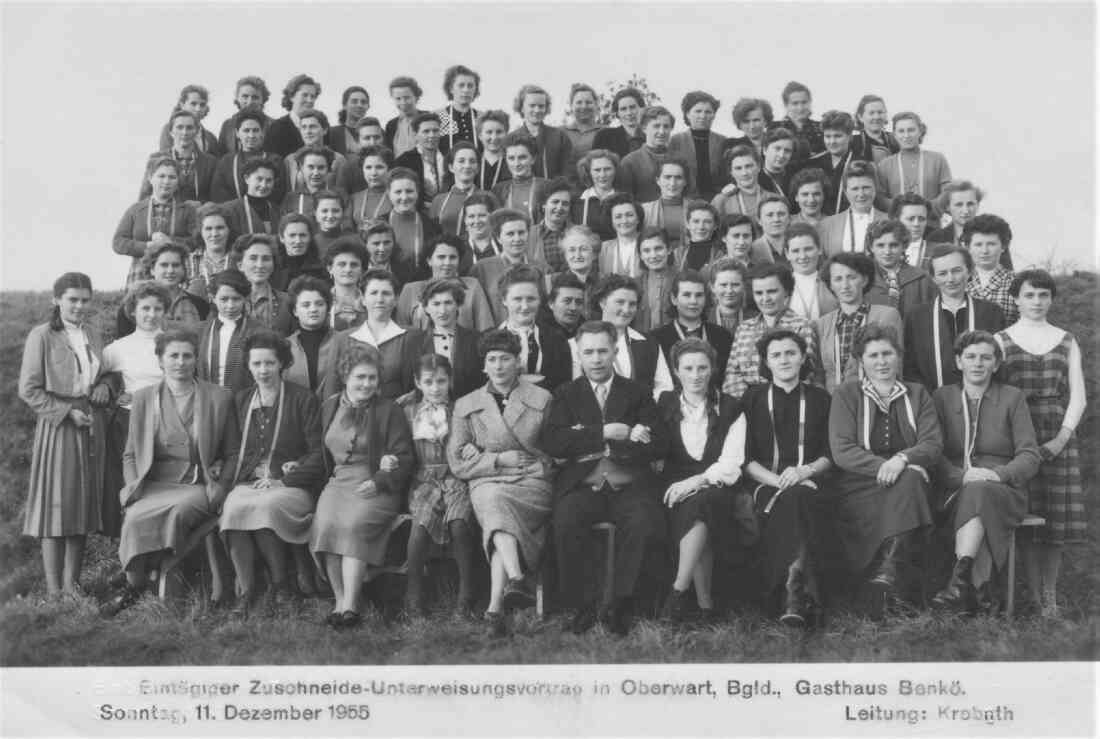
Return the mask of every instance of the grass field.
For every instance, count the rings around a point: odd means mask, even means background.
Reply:
[[[615,638],[599,628],[579,638],[563,632],[560,615],[541,621],[526,613],[516,618],[514,637],[491,641],[481,625],[444,615],[387,626],[375,612],[368,615],[361,630],[336,634],[320,624],[328,604],[306,600],[279,614],[254,615],[244,622],[205,608],[194,598],[170,607],[149,597],[111,622],[98,617],[96,596],[105,592],[107,578],[117,570],[116,552],[110,542],[96,535],[90,538],[83,582],[90,595],[46,601],[37,541],[20,536],[34,417],[15,394],[23,340],[30,327],[46,319],[50,300],[48,294],[0,293],[0,563],[0,665],[393,664],[701,662],[787,662],[1033,660],[1092,660],[1100,658],[1097,637],[1100,611],[1100,506],[1096,505],[1098,417],[1096,322],[1100,305],[1100,276],[1080,272],[1061,278],[1052,322],[1072,329],[1084,349],[1090,407],[1079,430],[1089,497],[1090,541],[1068,551],[1060,589],[1064,621],[1045,621],[1023,608],[1013,623],[994,618],[946,619],[923,613],[877,625],[842,607],[833,613],[825,629],[811,634],[792,633],[764,620],[752,604],[744,605],[720,625],[681,630],[643,619],[627,638]],[[95,320],[109,336],[118,294],[103,294]]]

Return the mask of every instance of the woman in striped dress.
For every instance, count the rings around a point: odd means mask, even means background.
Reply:
[[[19,381],[19,396],[37,415],[23,534],[40,539],[48,593],[78,592],[86,535],[101,528],[102,463],[105,449],[106,425],[102,409],[110,399],[109,386],[99,381],[103,344],[98,332],[84,323],[93,295],[89,276],[71,271],[54,281],[54,308],[49,322],[33,328],[26,340]]]
[[[1063,544],[1085,542],[1087,517],[1075,430],[1083,415],[1086,405],[1085,386],[1080,347],[1073,335],[1048,323],[1047,316],[1056,293],[1054,281],[1046,271],[1027,270],[1017,274],[1009,289],[1020,310],[1020,320],[996,336],[1005,354],[1000,380],[1021,389],[1027,398],[1042,460],[1038,475],[1032,479],[1029,498],[1029,513],[1046,518],[1045,525],[1033,529],[1034,535],[1020,540],[1025,570],[1032,597],[1045,617],[1057,617],[1056,586],[1062,558]]]

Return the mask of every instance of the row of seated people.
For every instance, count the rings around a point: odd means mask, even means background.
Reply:
[[[44,431],[35,442],[34,464],[48,464],[58,445],[71,447],[72,456],[64,455],[65,463],[99,468],[96,474],[84,469],[85,480],[95,481],[114,470],[116,478],[83,490],[79,484],[59,490],[50,489],[49,478],[32,473],[32,497],[28,506],[25,533],[42,537],[44,553],[55,540],[42,532],[48,521],[40,506],[49,504],[51,495],[63,497],[65,504],[75,506],[79,514],[75,518],[84,531],[70,536],[76,541],[89,531],[119,532],[118,506],[110,510],[114,495],[100,495],[101,491],[117,490],[134,481],[126,439],[133,437],[135,420],[130,412],[142,385],[158,384],[167,368],[163,356],[163,335],[159,327],[171,298],[163,287],[152,283],[137,286],[127,301],[138,330],[101,351],[101,342],[91,329],[83,324],[91,296],[90,281],[81,275],[67,275],[55,285],[57,312],[53,321],[36,329],[28,339],[19,393],[40,413],[40,427],[47,429],[60,420],[72,420],[52,436]],[[485,376],[492,382],[495,374],[484,345],[474,355],[474,361],[463,366],[463,355],[470,356],[469,343],[460,348],[463,332],[457,324],[458,307],[463,301],[464,287],[456,280],[441,279],[425,288],[427,298],[422,304],[436,329],[429,334],[405,329],[391,321],[395,294],[392,276],[379,272],[367,275],[364,301],[368,315],[362,326],[340,333],[326,351],[322,346],[332,299],[327,284],[314,278],[300,278],[293,291],[295,311],[302,325],[297,340],[273,352],[282,356],[267,366],[267,381],[287,370],[285,387],[301,384],[301,393],[320,403],[318,395],[329,397],[348,390],[347,357],[367,351],[372,355],[373,371],[373,392],[383,399],[399,398],[420,384],[424,377],[410,371],[424,354],[439,355],[448,362],[448,389],[453,397],[475,395],[478,387],[485,388]],[[1028,546],[1036,555],[1038,580],[1035,584],[1036,598],[1043,594],[1045,607],[1053,606],[1057,566],[1050,564],[1054,551],[1061,558],[1060,544],[1078,539],[1083,531],[1082,489],[1073,431],[1084,409],[1084,388],[1079,347],[1067,332],[1051,329],[1045,318],[1054,296],[1054,282],[1044,272],[1028,271],[1016,276],[1009,290],[1021,311],[1020,320],[996,336],[994,353],[1005,352],[1004,381],[1021,389],[1035,427],[1040,430],[1042,466],[1031,490],[1030,511],[1047,517],[1046,538]],[[541,274],[527,267],[517,267],[508,272],[500,285],[509,316],[502,329],[483,333],[482,343],[490,336],[506,336],[514,350],[514,372],[520,375],[516,381],[548,393],[547,372],[571,354],[577,366],[573,373],[566,371],[548,385],[559,395],[574,387],[590,387],[593,376],[586,367],[592,359],[584,342],[585,332],[577,330],[566,354],[566,344],[547,345],[552,331],[541,332],[537,320],[544,281]],[[680,399],[692,388],[699,388],[696,379],[689,383],[677,344],[696,337],[678,334],[692,327],[677,320],[670,330],[677,335],[667,354],[674,385],[661,389],[647,379],[657,376],[655,366],[667,353],[644,335],[635,337],[628,328],[638,302],[638,290],[629,279],[614,274],[605,279],[605,287],[615,288],[596,301],[604,310],[605,321],[593,335],[606,335],[609,345],[602,365],[648,398],[647,403],[664,398]],[[202,328],[201,337],[191,336],[183,374],[190,378],[197,371],[201,388],[206,384],[226,386],[246,395],[262,380],[256,375],[251,351],[246,349],[253,336],[265,335],[254,327],[243,331],[250,319],[243,312],[250,285],[241,273],[231,269],[213,277],[214,301],[219,317]],[[868,331],[882,325],[869,319],[871,305],[859,302],[851,312],[853,319],[837,330],[834,345],[851,341],[834,356],[849,357],[857,365],[853,379],[845,379],[846,367],[836,367],[838,383],[833,389],[833,408],[847,387],[857,396],[868,393],[867,382],[888,369],[894,382],[901,371],[902,344],[895,329],[887,326],[878,352],[867,351]],[[775,319],[786,313],[774,310],[786,301],[785,283],[792,279],[786,268],[766,265],[751,276],[753,296],[769,329],[784,329]],[[863,403],[863,447],[883,453],[901,450],[904,457],[890,456],[888,470],[896,472],[906,467],[916,440],[906,435],[904,425],[895,426],[891,442],[889,421],[884,431],[877,425],[867,426],[868,419],[874,420],[869,403]],[[756,387],[765,386],[776,369],[770,366],[765,342],[757,343],[756,380],[742,393],[717,395],[719,407],[724,401],[750,405]],[[925,403],[930,397],[922,384],[900,383],[905,392],[879,407],[905,411],[910,426],[919,425],[908,407]],[[851,263],[848,291],[838,288],[837,295],[862,295],[868,273],[868,260],[860,255],[844,254],[834,257],[837,264]],[[709,325],[697,342],[701,352],[708,355],[703,394],[717,393],[715,368],[721,368]],[[816,355],[801,331],[788,331],[797,353],[798,376],[815,373]],[[679,311],[704,299],[706,284],[699,275],[689,290],[677,290],[675,302],[670,302]],[[945,393],[967,379],[965,369],[955,352],[958,342],[947,351],[949,356],[955,355],[955,379],[937,385],[937,393]],[[80,434],[105,422],[104,406],[112,409],[112,433],[90,432],[83,446],[79,442]],[[578,454],[546,450],[551,456],[561,459],[587,457],[605,447],[595,449],[568,447]],[[161,453],[182,452],[188,444],[178,445],[179,438],[157,437]],[[887,570],[896,565],[908,545],[907,540],[897,545],[901,549],[888,557],[888,551],[879,552]],[[621,592],[614,622],[621,626],[629,610],[628,592]],[[800,473],[810,478],[825,466],[814,467],[801,456]],[[605,502],[609,505],[620,499],[613,491],[625,489],[612,478]],[[341,600],[337,604],[337,611],[358,613],[354,601]],[[644,443],[643,429],[628,424],[633,443]],[[566,442],[580,442],[584,424],[564,435]],[[815,394],[828,400],[828,394],[799,381],[800,392]],[[606,449],[613,449],[612,441],[621,441],[622,426],[604,430],[612,435]],[[55,582],[73,575],[67,554],[65,571],[54,572]],[[223,417],[204,413],[203,417],[221,427],[226,423]],[[194,477],[200,473],[187,465],[182,477]],[[947,246],[944,257],[961,257],[960,253]],[[584,615],[578,622],[578,629],[587,622],[589,609],[583,607]],[[893,477],[878,470],[874,476],[882,482]],[[891,395],[884,380],[879,390],[883,398]],[[92,450],[105,442],[113,444],[113,450]],[[831,459],[841,465],[837,449],[831,446]],[[233,349],[234,337],[245,340],[239,351]],[[849,552],[851,563],[860,564],[862,556]],[[203,464],[212,465],[213,451],[207,451]],[[512,595],[511,602],[526,602],[522,593]],[[864,473],[874,462],[862,456]],[[184,469],[178,465],[165,474],[172,476]],[[271,424],[257,420],[256,425],[270,431]],[[840,491],[858,490],[848,483],[839,487]],[[575,593],[565,599],[574,605],[579,602]],[[509,583],[525,593],[526,583]],[[774,428],[797,428],[799,424],[789,423]],[[622,570],[629,575],[632,567],[628,560]],[[866,434],[873,426],[876,435],[874,441]],[[970,556],[968,543],[959,559]],[[690,405],[699,399],[693,396],[684,401]],[[607,515],[606,507],[591,515]],[[69,372],[71,376],[58,380],[57,375]],[[141,465],[149,461],[148,454],[143,453]],[[516,569],[506,569],[511,581]],[[681,576],[678,591],[686,590]],[[688,300],[691,292],[699,293],[695,300]],[[726,438],[710,434],[698,438]],[[647,461],[664,455],[646,455]],[[976,305],[964,308],[974,314]],[[690,455],[698,461],[700,455],[694,451]],[[804,618],[807,612],[803,609],[797,618]],[[579,503],[590,500],[584,497],[575,499]],[[154,418],[164,418],[151,409]],[[652,349],[642,350],[648,341]],[[701,605],[707,608],[705,593]],[[110,463],[121,458],[124,464]],[[54,479],[74,479],[63,475]],[[494,622],[494,630],[504,627]],[[509,409],[497,408],[502,415]],[[459,382],[470,382],[464,389]],[[497,593],[504,599],[505,589]],[[88,364],[79,359],[88,356]],[[885,440],[877,438],[881,430]],[[140,576],[131,585],[140,584]],[[60,399],[50,396],[60,392]],[[892,444],[900,449],[886,449]]]
[[[712,130],[721,102],[707,91],[693,90],[683,95],[680,108],[687,130],[672,134],[677,122],[669,110],[652,105],[643,91],[628,86],[616,91],[609,102],[617,126],[603,126],[596,120],[601,98],[589,84],[574,83],[569,90],[567,123],[559,128],[545,123],[552,107],[550,94],[539,85],[524,84],[516,94],[510,107],[523,121],[509,133],[510,117],[504,110],[477,110],[472,105],[481,92],[481,76],[462,64],[446,69],[442,87],[448,103],[434,112],[419,108],[423,91],[415,79],[402,76],[390,81],[389,94],[399,114],[385,124],[369,113],[372,98],[363,86],[345,88],[336,126],[316,106],[322,86],[307,74],[294,75],[284,88],[281,103],[287,114],[276,121],[262,111],[271,94],[262,78],[244,77],[236,83],[234,103],[239,112],[224,121],[217,136],[202,126],[209,109],[209,91],[200,85],[185,85],[159,138],[156,156],[169,155],[196,171],[195,189],[219,187],[221,196],[243,190],[237,169],[250,156],[271,156],[286,160],[288,190],[300,186],[296,157],[304,147],[326,147],[338,170],[367,147],[383,145],[399,158],[412,153],[426,182],[445,190],[448,174],[443,160],[460,140],[472,142],[483,156],[480,187],[509,178],[503,141],[506,136],[531,138],[540,153],[533,165],[537,177],[566,176],[578,184],[576,162],[593,150],[606,149],[625,161],[619,186],[638,197],[638,188],[651,188],[654,167],[669,156],[680,156],[691,166],[697,194],[709,198],[730,185],[729,151],[744,146],[766,164],[760,184],[783,193],[790,177],[805,166],[820,168],[836,182],[848,162],[862,159],[875,165],[887,197],[911,191],[933,200],[952,176],[944,155],[921,148],[928,129],[918,114],[909,111],[889,116],[883,97],[873,94],[862,95],[853,114],[831,109],[818,120],[812,119],[812,94],[805,85],[792,81],[781,91],[786,117],[775,121],[771,102],[757,97],[741,97],[732,108],[732,121],[742,135],[728,138]],[[349,193],[363,183],[351,172],[341,180]],[[646,109],[661,110],[656,120]],[[770,135],[784,130],[781,140]]]
[[[819,581],[825,553],[840,548],[846,570],[859,575],[869,597],[871,618],[881,618],[913,579],[923,532],[941,508],[954,520],[956,561],[951,580],[933,601],[938,607],[973,614],[1006,558],[1009,532],[1025,516],[1028,484],[1039,470],[1040,452],[1024,392],[993,380],[1003,356],[998,340],[986,331],[967,332],[956,342],[954,356],[964,378],[930,395],[919,385],[899,382],[900,346],[893,328],[867,323],[851,350],[864,369],[863,379],[844,383],[833,395],[805,382],[807,345],[796,332],[779,329],[757,344],[767,378],[738,399],[714,391],[715,351],[701,338],[678,341],[671,354],[681,387],[654,400],[646,387],[615,373],[616,329],[607,322],[586,322],[577,332],[583,375],[550,393],[525,379],[521,341],[508,330],[490,330],[478,342],[488,382],[451,403],[453,369],[444,355],[426,354],[411,363],[416,391],[393,400],[382,396],[381,357],[372,346],[353,346],[337,360],[341,389],[321,403],[311,392],[282,378],[293,359],[286,340],[267,330],[248,337],[245,360],[256,384],[235,394],[195,378],[199,341],[186,329],[159,333],[153,343],[164,376],[133,394],[122,468],[120,557],[128,583],[104,611],[113,614],[139,597],[147,573],[199,523],[215,514],[237,578],[238,612],[247,612],[255,597],[257,558],[263,562],[276,601],[289,597],[287,545],[304,545],[335,594],[329,625],[346,628],[360,622],[362,583],[381,565],[396,518],[405,508],[412,514],[407,611],[423,613],[422,571],[430,543],[452,545],[460,567],[459,607],[472,610],[473,531],[480,530],[491,577],[486,626],[494,636],[508,632],[507,613],[535,604],[532,581],[552,535],[562,604],[576,611],[570,627],[579,634],[596,623],[597,598],[585,573],[591,568],[590,527],[605,519],[616,524],[614,598],[605,616],[615,634],[629,630],[634,595],[647,562],[657,562],[668,538],[674,543],[675,574],[662,612],[678,621],[696,604],[703,618],[715,618],[711,583],[725,552],[761,541],[763,590],[785,624],[803,625],[818,622],[825,596]],[[299,576],[312,577],[305,549],[299,548]]]

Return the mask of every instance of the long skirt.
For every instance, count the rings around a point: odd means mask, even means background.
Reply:
[[[282,486],[256,490],[249,484],[241,484],[232,489],[225,500],[219,522],[221,532],[234,531],[253,531],[269,529],[282,541],[293,544],[303,544],[309,541],[310,528],[314,517],[314,500],[308,491],[300,488]]]
[[[973,579],[976,585],[990,579],[990,565],[1001,571],[1007,561],[1009,535],[1012,529],[1018,526],[1027,513],[1027,494],[1004,483],[980,481],[963,484],[956,494],[953,503],[953,524],[956,531],[973,518],[979,517],[985,532],[984,541],[986,545],[975,560]]]
[[[486,557],[490,559],[493,549],[491,536],[498,531],[512,535],[516,539],[525,564],[528,569],[536,567],[539,562],[546,540],[551,517],[552,489],[548,483],[540,479],[519,479],[507,482],[490,479],[481,479],[470,482],[470,498],[476,518],[482,529],[482,541]]]
[[[786,583],[790,565],[803,556],[809,560],[806,564],[816,563],[821,554],[819,543],[821,493],[808,485],[801,484],[785,489],[777,495],[778,489],[770,486],[760,485],[754,490],[754,505],[761,522],[762,553],[764,558],[762,577],[764,590],[769,593]]]
[[[136,556],[167,550],[176,551],[190,533],[212,514],[206,494],[205,486],[188,484],[149,481],[144,484],[140,498],[125,509],[119,547],[119,557],[124,570]]]
[[[842,474],[836,486],[835,513],[836,526],[850,571],[861,572],[871,563],[884,540],[911,530],[918,529],[932,524],[932,516],[928,500],[929,486],[924,477],[914,469],[906,468],[892,486],[882,488],[873,477],[849,473]]]
[[[342,465],[337,467],[321,494],[314,515],[309,538],[310,549],[323,573],[324,564],[320,555],[329,554],[351,557],[376,566],[383,565],[388,541],[400,511],[401,495],[375,492],[365,496],[355,490],[371,476],[364,465]]]
[[[102,525],[101,503],[105,452],[106,423],[103,413],[97,409],[91,409],[92,427],[80,429],[67,417],[55,425],[40,416],[36,422],[23,529],[23,535],[41,538],[86,535],[100,530]]]
[[[107,431],[104,479],[104,486],[101,509],[102,525],[100,532],[105,536],[116,538],[120,535],[122,520],[122,511],[119,498],[119,494],[125,483],[122,472],[122,456],[127,442],[130,410],[126,408],[116,407],[111,415]]]

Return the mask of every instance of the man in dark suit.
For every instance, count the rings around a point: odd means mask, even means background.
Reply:
[[[729,332],[720,326],[705,321],[704,317],[709,310],[706,280],[701,273],[694,270],[684,270],[675,277],[671,286],[670,296],[673,319],[652,331],[651,338],[659,344],[666,358],[671,361],[673,346],[681,340],[688,337],[699,338],[709,343],[717,353],[715,368],[724,368],[727,364],[733,338]],[[720,390],[724,378],[722,371],[714,371],[712,375],[712,383],[716,390]],[[669,367],[674,385],[679,390],[680,383],[674,367]]]
[[[610,631],[623,636],[629,630],[633,596],[645,554],[663,540],[664,520],[658,483],[648,464],[666,455],[670,438],[660,419],[650,392],[644,386],[615,374],[616,330],[610,323],[591,321],[579,327],[576,337],[583,375],[557,389],[540,440],[540,447],[554,458],[568,460],[556,479],[553,524],[561,592],[566,605],[577,609],[570,628],[576,634],[589,630],[597,621],[596,598],[586,572],[590,567],[591,526],[608,520],[616,526],[614,561],[614,596],[607,615]]]
[[[420,354],[439,354],[448,358],[452,366],[452,399],[458,399],[486,383],[478,350],[478,333],[460,326],[457,321],[459,310],[465,299],[466,291],[464,286],[457,278],[431,280],[425,285],[419,301],[432,324],[424,333]]]
[[[904,377],[905,381],[921,383],[931,392],[943,386],[961,382],[961,373],[955,363],[953,347],[957,337],[968,330],[983,330],[995,334],[1006,326],[1002,308],[994,303],[974,299],[966,293],[966,287],[974,268],[971,255],[965,247],[944,244],[932,248],[928,269],[940,293],[932,302],[913,306],[904,317]]]

